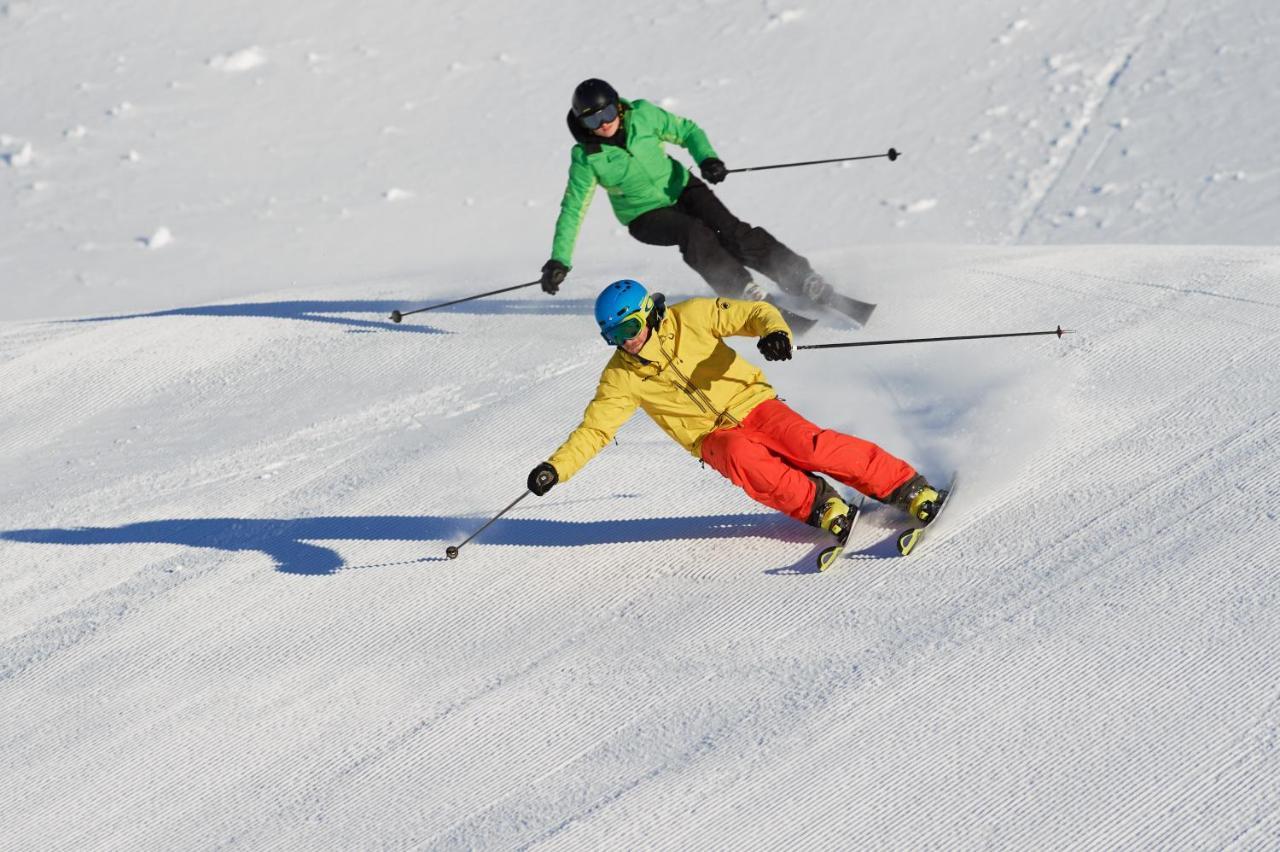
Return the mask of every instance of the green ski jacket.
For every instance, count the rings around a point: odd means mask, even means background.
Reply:
[[[690,179],[688,170],[664,151],[664,143],[673,143],[686,148],[697,163],[717,156],[702,129],[693,121],[673,114],[645,100],[623,101],[621,105],[622,129],[626,137],[625,148],[602,142],[579,124],[571,111],[568,116],[569,128],[577,143],[572,149],[568,180],[556,224],[551,257],[569,268],[577,236],[597,185],[605,188],[617,219],[625,226],[645,212],[674,205]]]

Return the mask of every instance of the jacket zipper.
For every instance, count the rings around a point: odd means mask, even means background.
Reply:
[[[685,384],[684,392],[704,411],[710,411],[716,413],[716,423],[718,424],[721,418],[729,420],[736,426],[741,426],[740,422],[726,411],[718,411],[715,406],[702,390],[696,387],[692,382],[675,364],[674,356],[666,351],[660,344],[660,351],[667,360],[668,365]]]

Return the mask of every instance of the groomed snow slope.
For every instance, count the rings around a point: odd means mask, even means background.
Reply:
[[[810,574],[813,532],[758,507],[639,418],[578,477],[539,500],[529,498],[449,562],[442,551],[523,490],[524,474],[574,426],[605,357],[582,298],[485,300],[393,325],[379,316],[414,295],[403,287],[352,287],[144,316],[5,326],[0,381],[23,404],[4,413],[0,703],[7,834],[17,848],[404,847],[845,845],[1269,846],[1280,836],[1280,635],[1277,631],[1276,514],[1264,491],[1280,442],[1276,397],[1280,254],[1269,248],[918,249],[864,254],[879,336],[1072,326],[1077,336],[804,354],[768,372],[792,404],[821,422],[870,436],[936,474],[960,464],[967,476],[954,534],[909,561],[891,557],[896,517],[874,509],[836,571]],[[849,336],[824,328],[813,341]]]
[[[570,0],[557,4],[228,0],[214,4],[0,0],[0,770],[3,849],[662,848],[1276,848],[1280,842],[1280,582],[1276,576],[1277,411],[1280,5],[1271,0],[966,0],[957,4]],[[735,175],[716,189],[734,211],[800,249],[844,289],[882,306],[865,334],[828,323],[809,342],[1069,328],[1072,336],[803,353],[767,372],[791,404],[820,423],[875,439],[936,477],[964,469],[953,534],[907,561],[890,557],[898,518],[882,507],[869,512],[845,561],[826,575],[811,574],[814,532],[759,507],[638,418],[576,479],[522,503],[449,562],[442,555],[523,491],[525,476],[576,424],[607,352],[592,329],[589,301],[606,281],[634,275],[676,298],[707,293],[674,254],[634,243],[597,198],[560,296],[524,290],[389,324],[386,313],[530,280],[546,256],[569,153],[563,117],[573,84],[592,74],[700,121],[730,167],[902,149],[901,160]]]

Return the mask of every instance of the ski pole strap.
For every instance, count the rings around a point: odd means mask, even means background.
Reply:
[[[1021,337],[1032,336],[1054,335],[1060,338],[1065,334],[1074,333],[1070,330],[1065,330],[1058,326],[1055,330],[1011,333],[968,335],[905,339],[866,341],[839,343],[801,345],[794,347],[799,350],[859,347],[949,341]]]
[[[891,162],[896,160],[901,155],[896,149],[890,148],[886,154],[866,155],[818,160],[761,166],[730,169],[725,173],[729,174],[740,172],[746,172],[784,168],[831,163],[882,158],[888,158]]]
[[[494,295],[540,284],[541,278],[533,281],[498,289],[451,301],[405,312],[393,312],[392,320],[399,322],[396,318],[449,306]]]

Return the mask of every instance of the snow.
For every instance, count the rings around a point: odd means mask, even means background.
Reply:
[[[147,248],[152,249],[160,248],[170,244],[173,240],[172,232],[166,227],[162,226],[155,230],[151,236],[139,238],[139,242]]]
[[[108,4],[0,2],[0,9],[0,600],[0,747],[6,848],[1221,848],[1280,846],[1280,581],[1276,577],[1277,513],[1267,493],[1280,457],[1277,112],[1279,6],[1255,0],[930,4],[569,3],[545,7],[485,3],[293,4],[239,0],[172,11],[155,0]],[[443,555],[524,491],[525,475],[574,428],[608,352],[593,331],[589,305],[600,285],[625,274],[679,298],[707,292],[675,254],[633,242],[597,198],[559,296],[524,289],[390,322],[390,314],[532,280],[546,257],[568,158],[563,116],[573,84],[591,75],[698,119],[730,167],[902,150],[901,159],[733,175],[716,190],[731,208],[805,253],[844,291],[881,305],[865,333],[829,318],[806,343],[1069,328],[1069,336],[803,352],[766,370],[788,403],[818,422],[874,439],[936,477],[964,470],[952,531],[906,561],[892,555],[899,516],[873,507],[835,570],[811,572],[818,534],[754,503],[638,417],[575,480],[523,501],[450,560]]]
[[[14,168],[21,168],[29,166],[33,162],[34,156],[34,152],[30,142],[25,142],[16,146],[16,150],[11,151],[0,155],[8,165]]]
[[[209,64],[212,68],[222,71],[232,73],[247,71],[265,64],[267,60],[265,52],[261,48],[254,46],[235,51],[228,55],[220,54],[210,59]]]

